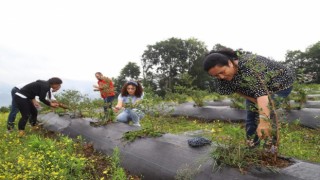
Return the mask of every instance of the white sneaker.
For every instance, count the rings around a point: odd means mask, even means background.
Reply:
[[[134,126],[141,127],[140,123],[138,122],[136,123],[131,124]]]

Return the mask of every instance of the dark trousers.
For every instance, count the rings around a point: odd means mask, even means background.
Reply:
[[[252,102],[248,100],[246,100],[247,117],[246,120],[246,131],[247,139],[253,139],[253,143],[257,146],[260,142],[256,132],[259,119],[259,113],[255,103]],[[280,91],[272,95],[271,98],[274,100],[276,107],[279,107],[283,100],[285,98],[291,93],[292,87],[289,88],[281,91]],[[272,111],[270,111],[271,118],[274,122],[274,116]]]
[[[29,119],[32,126],[33,126],[36,124],[38,112],[36,108],[32,102],[32,100],[26,98],[22,98],[19,96],[15,95],[15,101],[20,112],[22,117],[21,117],[19,121],[18,128],[20,130],[25,130],[25,127],[27,123],[28,119]]]
[[[20,90],[16,87],[14,87],[13,89],[12,87],[11,93],[12,101],[10,111],[8,118],[7,123],[8,130],[14,128],[14,123],[16,116],[19,111],[19,110],[14,99],[15,97],[15,93],[19,91]]]
[[[104,97],[104,101],[105,103],[103,107],[104,108],[104,112],[107,113],[109,108],[113,107],[112,106],[112,103],[114,99],[115,96],[109,96],[105,98]]]

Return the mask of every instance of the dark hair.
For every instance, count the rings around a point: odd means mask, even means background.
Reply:
[[[50,85],[57,84],[62,84],[62,80],[60,78],[56,77],[53,77],[48,80],[48,81]]]
[[[102,75],[104,75],[100,72],[96,72],[95,74]]]
[[[229,49],[224,49],[226,50],[212,51],[211,51],[205,56],[203,64],[203,67],[205,71],[209,71],[212,67],[219,66],[228,66],[228,63],[229,59],[232,63],[235,59],[236,60],[239,58],[236,51],[231,50]]]
[[[127,86],[130,85],[132,85],[136,87],[135,94],[136,97],[141,97],[143,93],[143,89],[141,84],[139,82],[133,81],[132,80],[127,82],[123,85],[123,86],[121,90],[121,95],[124,96],[128,96],[129,94],[127,90]]]

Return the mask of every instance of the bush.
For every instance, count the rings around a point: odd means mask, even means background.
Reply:
[[[0,107],[0,112],[2,113],[6,113],[10,111],[11,110],[7,107],[4,106]]]

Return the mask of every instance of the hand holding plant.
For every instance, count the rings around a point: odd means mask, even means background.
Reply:
[[[117,113],[119,110],[124,109],[124,108],[116,106],[116,107],[113,108],[113,111]]]
[[[99,86],[97,85],[93,85],[94,90],[93,88],[94,91],[99,91]]]
[[[50,102],[50,106],[52,107],[56,107],[54,108],[59,107],[59,103],[57,102]]]
[[[266,120],[260,118],[260,123],[258,125],[257,130],[257,134],[260,139],[264,139],[272,137],[271,136],[271,127],[270,122],[269,122]]]

